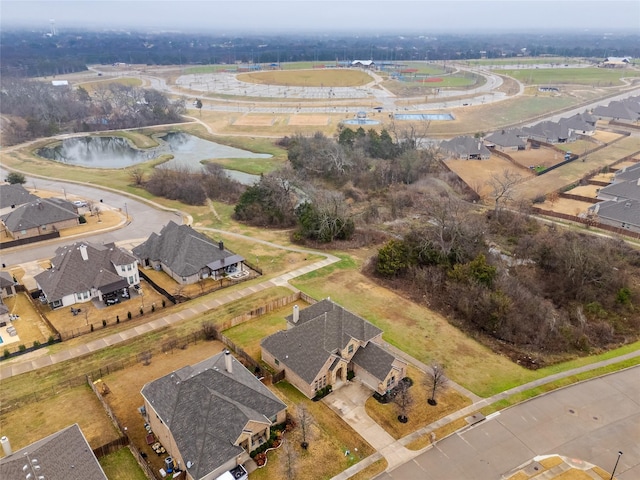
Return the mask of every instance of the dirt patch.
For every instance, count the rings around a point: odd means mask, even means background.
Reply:
[[[488,196],[491,192],[491,188],[488,184],[492,176],[502,174],[505,170],[516,171],[525,178],[529,177],[533,178],[534,174],[527,169],[521,169],[515,166],[507,160],[497,156],[493,155],[487,160],[467,160],[451,159],[446,161],[446,165],[453,171],[468,185],[482,197]]]
[[[294,115],[289,117],[288,122],[289,126],[324,126],[330,124],[330,117],[323,115]]]
[[[509,152],[509,154],[517,163],[525,168],[541,166],[549,167],[558,163],[564,160],[563,153],[554,149],[541,147],[543,148],[531,149],[520,151]]]
[[[234,126],[256,126],[269,127],[273,125],[276,119],[272,116],[245,115],[235,120],[233,123]]]
[[[560,198],[551,204],[548,200],[540,204],[536,204],[536,206],[545,210],[562,213],[570,215],[578,215],[586,212],[589,207],[595,203],[595,198],[593,203],[584,202],[571,199]]]
[[[584,197],[593,198],[595,203],[598,191],[601,187],[594,185],[589,185],[579,186],[568,191],[566,193],[574,195],[579,195]]]

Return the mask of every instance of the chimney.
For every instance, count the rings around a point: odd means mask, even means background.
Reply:
[[[86,261],[88,260],[87,246],[85,244],[81,244],[79,247],[80,252],[83,260]]]
[[[226,371],[230,374],[232,374],[232,363],[233,359],[231,355],[229,349],[225,350],[225,367]]]
[[[12,453],[12,449],[9,440],[7,436],[2,436],[0,439],[0,443],[2,446],[4,453],[5,457],[9,457]]]
[[[219,248],[220,250],[224,250],[224,245],[223,241],[219,241]]]
[[[293,322],[294,324],[298,322],[299,320],[299,309],[298,305],[294,305],[293,308]]]

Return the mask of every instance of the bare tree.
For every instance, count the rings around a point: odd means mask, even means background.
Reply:
[[[304,450],[308,448],[308,441],[311,426],[314,420],[312,416],[304,404],[298,407],[298,423],[300,427],[301,431],[302,439],[301,446]]]
[[[430,368],[430,370],[426,372],[426,387],[431,391],[430,397],[428,400],[429,405],[433,406],[437,405],[436,394],[444,388],[447,384],[448,380],[445,374],[445,369],[441,364],[433,363]]]
[[[132,182],[135,186],[139,186],[143,184],[144,182],[144,177],[145,173],[143,169],[139,167],[137,167],[129,171],[129,176]]]
[[[394,402],[398,407],[399,412],[398,419],[401,423],[406,423],[408,420],[407,414],[409,409],[413,403],[413,399],[411,393],[409,389],[411,385],[410,382],[403,379],[398,384],[395,388]]]
[[[492,192],[492,196],[495,202],[495,211],[497,215],[501,207],[501,206],[513,200],[513,196],[516,185],[522,180],[522,176],[518,173],[511,170],[506,169],[500,174],[495,174],[488,180],[488,184],[491,188]]]

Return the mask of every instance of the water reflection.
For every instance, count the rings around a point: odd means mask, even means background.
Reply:
[[[109,137],[97,136],[90,136],[66,139],[38,150],[37,154],[45,158],[67,164],[95,168],[124,168],[156,158],[162,155],[173,155],[172,159],[160,165],[160,168],[165,168],[196,171],[202,169],[202,161],[226,158],[244,158],[259,159],[270,158],[271,154],[259,154],[205,140],[196,136],[179,132],[173,132],[154,137],[160,145],[147,149],[136,148],[127,138],[114,136]],[[258,176],[228,170],[229,175],[244,184],[251,184],[258,180]]]

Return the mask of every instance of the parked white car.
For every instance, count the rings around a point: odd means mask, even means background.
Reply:
[[[88,203],[86,201],[76,200],[72,202],[75,207],[78,208],[84,207],[88,207]]]

